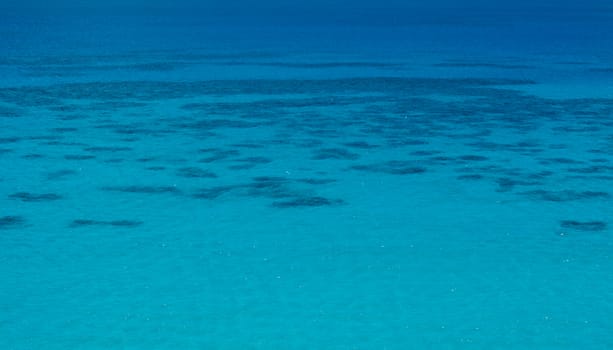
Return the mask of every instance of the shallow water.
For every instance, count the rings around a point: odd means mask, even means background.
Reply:
[[[613,160],[613,100],[607,51],[519,50],[514,57],[484,48],[463,51],[446,47],[379,51],[382,47],[358,47],[346,36],[345,46],[336,50],[309,44],[301,51],[274,44],[206,48],[202,42],[138,50],[103,45],[92,52],[84,45],[33,54],[5,51],[0,68],[6,77],[0,88],[0,342],[5,349],[167,349],[302,348],[605,349],[613,346],[611,257]]]

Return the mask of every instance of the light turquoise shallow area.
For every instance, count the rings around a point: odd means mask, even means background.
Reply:
[[[196,47],[159,50],[106,50],[28,55],[6,54],[0,63],[4,77],[0,97],[0,349],[608,349],[613,347],[612,249],[613,109],[608,56],[555,51],[520,52],[514,57],[484,50],[468,52],[357,49],[283,50],[278,46],[205,49],[201,43]]]

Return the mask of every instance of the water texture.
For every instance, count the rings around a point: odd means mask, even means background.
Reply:
[[[399,28],[327,28],[324,40],[317,26],[236,28],[171,19],[142,23],[140,17],[72,17],[50,19],[39,14],[5,17],[0,62],[0,262],[0,349],[608,349],[613,347],[612,249],[613,217],[613,104],[610,39],[595,28],[607,25],[591,17],[573,21],[576,36],[548,38],[561,24],[554,19],[517,23],[507,17],[478,25],[469,20],[406,23]],[[520,45],[520,33],[532,30],[536,36]],[[512,30],[503,23],[515,23],[520,29]]]

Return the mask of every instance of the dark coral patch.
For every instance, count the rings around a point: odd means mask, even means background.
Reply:
[[[394,175],[401,175],[418,174],[426,172],[426,169],[422,167],[416,166],[412,162],[393,160],[395,161],[390,161],[368,165],[358,165],[350,167],[351,169],[355,170],[371,172],[376,173],[382,173]]]
[[[323,185],[335,182],[337,181],[334,179],[329,179],[321,178],[323,179],[315,178],[306,178],[304,179],[300,179],[296,181],[312,185]]]
[[[260,176],[254,177],[252,182],[241,184],[223,186],[219,186],[201,189],[193,194],[192,197],[200,199],[206,199],[210,200],[215,199],[223,195],[231,192],[238,196],[244,197],[259,198],[281,199],[290,198],[302,198],[305,194],[290,187],[294,181],[283,177],[269,176]],[[303,182],[299,180],[296,182]]]
[[[181,62],[149,62],[151,63],[146,63],[132,64],[124,65],[110,66],[110,68],[119,69],[131,70],[142,71],[161,72],[170,71],[182,66],[184,64]]]
[[[86,146],[86,144],[81,142],[67,141],[62,141],[52,140],[54,141],[41,142],[40,145],[59,146]]]
[[[466,155],[458,157],[458,159],[466,161],[484,161],[488,160],[488,158],[484,156],[476,155]]]
[[[27,154],[22,156],[23,159],[40,159],[45,157],[44,155],[40,154]]]
[[[232,147],[240,148],[244,148],[255,149],[264,148],[265,146],[261,144],[255,143],[250,143],[247,142],[243,143],[237,143],[232,145]]]
[[[371,149],[379,147],[380,146],[376,145],[363,141],[354,141],[356,142],[352,142],[344,143],[344,145],[351,148],[366,149]]]
[[[292,196],[296,194],[288,188],[289,180],[282,177],[272,177],[265,176],[261,177],[255,177],[253,182],[244,186],[247,188],[247,196],[252,197],[284,198]]]
[[[417,156],[430,156],[442,153],[441,151],[433,150],[421,150],[419,151],[415,151],[410,153],[410,155]]]
[[[214,153],[218,152],[223,151],[221,148],[209,147],[211,148],[202,148],[197,151],[200,153]]]
[[[7,196],[11,199],[20,200],[26,202],[42,202],[53,201],[58,200],[64,198],[57,194],[51,193],[35,194],[27,192],[18,192]]]
[[[130,151],[133,149],[130,147],[123,147],[103,146],[96,146],[94,147],[88,147],[84,149],[84,151],[93,152],[109,152],[111,153],[125,151]]]
[[[212,155],[206,158],[200,159],[199,162],[204,163],[210,163],[226,159],[235,156],[239,156],[240,152],[236,150],[220,150],[219,151],[215,151]]]
[[[240,164],[228,166],[227,168],[231,170],[244,170],[251,169],[257,166],[256,165],[256,164],[251,163],[247,163],[245,164]]]
[[[611,197],[609,193],[601,191],[580,191],[570,190],[556,191],[537,190],[521,193],[523,194],[536,199],[545,200],[543,201],[562,202],[579,200],[600,199],[608,199]]]
[[[393,139],[388,142],[390,146],[394,147],[411,146],[423,145],[428,144],[428,142],[424,140],[418,139],[412,139],[396,138],[398,139]]]
[[[212,130],[220,128],[252,128],[256,127],[260,125],[259,123],[250,122],[238,120],[226,119],[209,119],[195,122],[187,123],[181,123],[173,125],[174,128],[188,129],[205,130]]]
[[[272,159],[265,157],[259,157],[253,156],[255,157],[249,157],[237,159],[234,161],[239,162],[240,162],[256,164],[266,164],[272,162]]]
[[[25,224],[25,220],[23,217],[19,216],[2,216],[4,217],[0,217],[0,229],[7,229],[19,227],[23,226]]]
[[[0,139],[0,144],[3,144],[14,143],[18,142],[22,140],[22,138],[18,137],[3,137],[1,138]]]
[[[502,178],[498,178],[496,181],[498,185],[498,186],[497,192],[507,192],[513,190],[515,186],[528,186],[539,185],[540,183],[541,182],[533,181],[529,181],[511,178],[504,177]]]
[[[505,69],[529,69],[536,68],[535,66],[516,64],[491,63],[489,62],[469,62],[453,61],[448,62],[433,64],[433,66],[438,67],[464,68],[482,68]]]
[[[64,159],[69,160],[87,160],[96,158],[95,156],[91,155],[66,155],[65,154]]]
[[[47,180],[58,180],[70,175],[73,175],[77,173],[76,171],[68,169],[64,169],[62,170],[55,171],[47,174],[46,177]]]
[[[27,137],[27,139],[32,140],[41,140],[54,141],[59,140],[63,138],[63,136],[57,135],[37,135],[33,136]]]
[[[192,197],[199,199],[203,199],[212,200],[217,198],[237,188],[236,186],[218,186],[214,187],[202,189],[193,194]]]
[[[136,186],[110,186],[100,188],[106,191],[120,192],[127,193],[153,194],[179,193],[179,190],[174,186],[140,186],[134,185]]]
[[[239,170],[250,169],[255,167],[258,165],[262,164],[266,164],[272,162],[272,159],[264,157],[248,157],[244,158],[237,159],[233,160],[242,164],[237,164],[229,166],[228,165],[228,169],[235,170]]]
[[[576,230],[581,231],[588,231],[592,232],[605,230],[607,227],[607,223],[600,221],[582,221],[568,220],[564,220],[560,222],[560,226],[563,228]]]
[[[265,94],[269,95],[294,93],[299,92],[303,94],[317,93],[322,94],[337,94],[377,92],[382,93],[409,93],[423,95],[429,93],[445,93],[470,96],[490,96],[498,98],[493,107],[482,107],[486,110],[495,108],[499,110],[500,106],[510,102],[540,102],[540,105],[530,104],[531,109],[547,109],[546,101],[524,97],[521,93],[495,87],[499,85],[520,85],[534,83],[527,80],[495,79],[443,79],[421,78],[368,77],[362,78],[296,80],[292,79],[274,79],[199,81],[174,82],[144,81],[91,82],[53,85],[42,87],[27,86],[14,88],[0,88],[0,101],[6,101],[18,106],[44,106],[51,107],[59,105],[61,99],[89,99],[101,101],[108,101],[123,108],[126,104],[125,97],[129,96],[142,102],[130,102],[129,105],[140,106],[145,101],[154,101],[163,99],[184,98],[205,95],[240,94]]]
[[[450,156],[435,156],[429,158],[428,161],[432,163],[438,163],[442,164],[453,163],[459,163],[455,160],[457,159]]]
[[[476,174],[469,174],[465,175],[461,175],[456,178],[459,180],[480,180],[484,178],[482,175]]]
[[[136,161],[144,163],[150,162],[156,160],[156,158],[154,157],[142,157],[144,158],[140,158],[136,159]]]
[[[223,62],[224,65],[248,65],[272,67],[295,68],[310,68],[314,69],[333,68],[395,68],[402,67],[403,64],[386,62],[362,62],[358,61],[338,62],[254,62],[232,61],[230,62]]]
[[[572,168],[568,169],[569,172],[587,174],[593,174],[613,171],[613,166],[601,165],[593,165],[593,166],[578,168]]]
[[[272,203],[272,206],[278,208],[287,208],[310,207],[316,207],[329,206],[342,204],[345,202],[341,200],[332,200],[324,197],[318,196],[306,196],[304,197],[300,197],[285,201],[276,201]]]
[[[542,152],[542,150],[539,143],[534,142],[530,141],[520,141],[520,142],[505,144],[507,143],[498,143],[492,142],[480,141],[478,142],[468,143],[467,145],[478,149],[492,151],[506,151],[515,152],[521,154],[531,155],[533,154]]]
[[[0,118],[13,118],[20,117],[22,114],[18,109],[7,107],[0,105]]]
[[[545,99],[496,84],[503,83],[522,84],[527,82],[492,79],[435,79],[358,78],[346,79],[300,80],[296,79],[188,82],[133,82],[66,84],[39,87],[0,88],[0,100],[18,106],[39,106],[74,112],[55,113],[56,121],[65,115],[87,120],[89,127],[104,128],[112,138],[114,132],[126,134],[100,146],[128,146],[119,139],[140,141],[149,138],[161,138],[174,131],[195,142],[191,145],[209,145],[215,148],[197,155],[203,162],[195,165],[208,169],[204,163],[219,161],[221,168],[250,169],[264,163],[268,156],[274,160],[274,154],[264,152],[297,150],[296,157],[302,157],[309,148],[313,156],[332,160],[354,158],[338,153],[320,151],[336,149],[363,157],[374,147],[403,146],[394,156],[401,160],[384,163],[385,159],[358,162],[341,166],[357,165],[353,170],[392,174],[415,174],[429,168],[454,167],[458,179],[467,181],[485,179],[497,182],[501,191],[526,190],[545,187],[523,188],[519,186],[542,184],[549,177],[564,180],[574,179],[610,181],[610,163],[589,159],[605,159],[611,154],[610,145],[613,138],[607,131],[612,122],[602,117],[612,110],[612,99]],[[316,196],[314,184],[294,178],[276,181],[247,181],[231,187],[234,197],[252,196],[286,200],[303,196]],[[570,146],[552,144],[533,130],[548,129],[552,126],[570,126],[558,129],[556,140],[563,140],[566,132],[580,133],[574,135],[593,138],[594,142],[582,145],[594,149],[581,152],[548,152]],[[142,103],[167,98],[186,98],[199,103],[187,111],[167,116],[156,115],[152,105],[144,108]],[[188,155],[162,148],[158,158],[141,158],[143,168],[161,170],[153,165],[166,165],[170,171],[188,165]],[[265,126],[271,133],[266,135],[246,133],[242,142],[233,144],[231,139],[214,128]],[[97,143],[81,145],[59,155],[71,153],[96,156],[103,160],[124,153],[99,153],[122,151],[113,147],[96,148]],[[69,139],[71,128],[59,128],[39,139],[54,145],[78,145]],[[550,175],[533,166],[540,161],[544,164],[569,164],[561,168],[573,168]],[[532,193],[538,199],[561,201],[582,196]],[[324,177],[330,175],[317,173],[322,163],[308,161],[309,170],[301,173]],[[83,99],[93,100],[91,104],[65,105],[64,100]],[[278,94],[293,95],[297,93],[314,96],[307,98],[276,98]],[[493,130],[509,130],[508,138],[495,138]],[[201,96],[217,95],[222,102],[204,102]],[[116,108],[135,107],[133,111],[116,114]],[[242,154],[243,150],[262,148],[262,153]],[[236,95],[254,94],[253,98],[231,98]],[[534,135],[535,139],[524,139],[523,135]],[[434,145],[446,145],[436,152]],[[101,112],[88,113],[92,107]],[[350,109],[337,107],[354,104]],[[430,142],[432,147],[418,146]],[[273,173],[283,173],[276,167]],[[58,124],[67,127],[77,124]],[[293,173],[301,174],[295,167]]]
[[[545,165],[550,164],[580,164],[583,162],[581,161],[569,158],[559,157],[555,158],[545,158],[540,161],[540,163]]]
[[[254,181],[260,183],[277,183],[286,182],[290,181],[287,178],[275,176],[258,176],[253,178]]]
[[[51,131],[56,132],[63,133],[70,132],[74,132],[78,131],[78,128],[70,127],[60,127],[56,128],[52,128]]]
[[[77,115],[61,115],[63,116],[59,116],[58,119],[64,121],[70,121],[75,120],[87,118],[85,116]]]
[[[177,176],[189,178],[217,178],[216,174],[210,171],[196,167],[184,167],[177,170]]]
[[[539,180],[540,179],[544,179],[554,174],[552,171],[541,171],[539,172],[526,174],[526,178],[531,179]]]
[[[73,220],[69,226],[73,228],[92,226],[109,226],[120,227],[131,228],[139,226],[144,223],[140,221],[128,220],[122,220],[104,221],[84,219],[76,219],[78,220]]]
[[[311,159],[320,160],[330,159],[345,160],[354,160],[359,158],[359,154],[357,154],[341,148],[327,148],[321,149],[316,151]]]

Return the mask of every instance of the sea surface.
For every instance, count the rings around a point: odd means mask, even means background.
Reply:
[[[613,17],[610,13],[530,15],[417,16],[395,25],[319,24],[232,25],[199,21],[197,16],[7,13],[0,20],[0,349],[612,349],[613,345]]]

